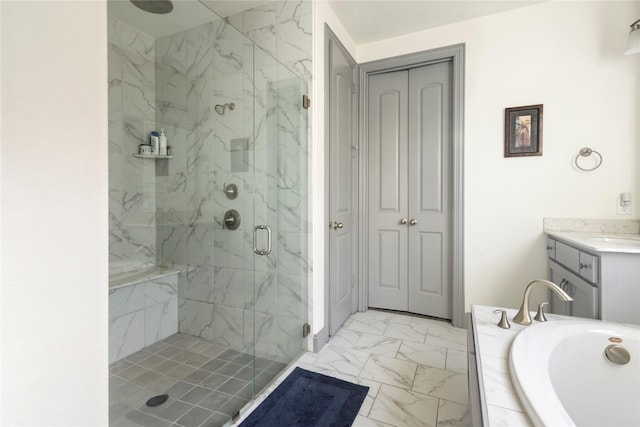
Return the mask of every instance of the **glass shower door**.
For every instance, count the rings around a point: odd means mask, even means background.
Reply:
[[[301,106],[307,84],[258,47],[254,47],[253,70],[254,137],[252,154],[253,178],[253,222],[249,239],[254,262],[253,281],[254,290],[253,319],[255,385],[257,393],[306,349],[306,340],[303,336],[303,325],[307,323],[308,313],[307,303],[310,272],[308,252],[309,233],[308,214],[308,165],[306,111]]]

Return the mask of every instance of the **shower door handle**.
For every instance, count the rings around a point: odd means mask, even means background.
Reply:
[[[260,255],[270,255],[272,248],[272,233],[270,227],[263,225],[258,225],[254,227],[253,238],[253,250],[255,254]],[[257,247],[257,234],[258,230],[266,230],[267,234],[267,250],[259,250]]]

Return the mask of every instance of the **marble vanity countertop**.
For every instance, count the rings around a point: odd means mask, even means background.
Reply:
[[[475,344],[478,363],[478,373],[481,377],[481,392],[484,396],[484,402],[488,418],[484,424],[493,427],[515,427],[520,426],[533,427],[534,425],[525,412],[513,386],[509,371],[509,354],[511,343],[517,334],[527,327],[516,324],[512,320],[518,310],[513,309],[506,309],[511,325],[511,329],[502,329],[496,325],[500,319],[500,314],[491,313],[501,307],[495,307],[472,305],[471,309],[474,329],[477,339]],[[565,316],[546,314],[549,321],[566,319]]]
[[[548,235],[577,247],[587,250],[599,252],[634,253],[640,254],[640,234],[622,233],[604,233],[580,231],[554,231],[546,230]]]

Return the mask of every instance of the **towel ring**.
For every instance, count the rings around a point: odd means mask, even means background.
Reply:
[[[602,155],[598,152],[587,147],[583,147],[579,152],[577,156],[575,157],[574,162],[577,168],[584,171],[592,171],[596,169],[601,165],[603,160]],[[597,157],[595,166],[589,168],[581,167],[578,161],[581,157],[588,157],[592,155],[594,153]]]

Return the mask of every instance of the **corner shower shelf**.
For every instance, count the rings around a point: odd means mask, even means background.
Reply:
[[[163,155],[143,154],[133,154],[133,157],[139,158],[152,159],[170,159],[174,157],[171,155]]]

